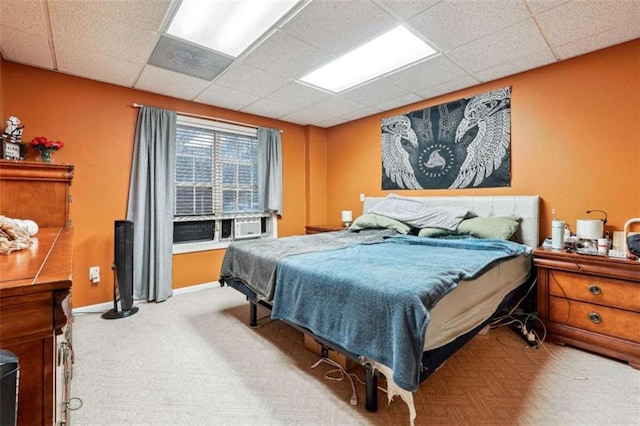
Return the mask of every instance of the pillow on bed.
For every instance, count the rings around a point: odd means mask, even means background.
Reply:
[[[402,222],[418,228],[442,228],[455,231],[460,222],[465,218],[469,216],[469,210],[465,208],[452,206],[429,206],[417,200],[399,196],[394,194],[390,194],[383,200],[371,207],[368,212],[374,214],[385,216]]]
[[[400,221],[387,217],[370,213],[365,213],[357,218],[349,228],[349,230],[354,231],[373,228],[384,228],[396,230],[398,233],[407,234],[411,231],[412,227]]]
[[[428,227],[426,228],[419,229],[418,236],[423,237],[435,238],[447,236],[451,235],[455,235],[455,233],[451,231],[441,228]]]
[[[495,239],[510,240],[517,230],[520,224],[521,218],[517,217],[474,217],[462,221],[457,228],[457,234],[467,234],[478,238],[489,239]]]

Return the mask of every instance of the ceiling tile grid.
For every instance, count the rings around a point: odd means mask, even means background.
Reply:
[[[352,0],[348,1],[313,1],[308,5],[293,18],[284,24],[281,29],[293,36],[327,53],[333,57],[337,57],[352,50],[383,33],[392,29],[398,25],[398,21],[385,12],[373,2],[361,0]]]
[[[227,87],[219,86],[214,84],[208,86],[199,94],[193,99],[197,102],[234,110],[241,110],[245,107],[261,99],[260,97],[252,94],[246,93],[242,91]]]
[[[283,77],[240,62],[236,62],[223,73],[220,77],[215,80],[215,84],[229,88],[242,88],[242,91],[260,97],[266,96],[280,89],[290,83],[291,80]]]
[[[443,1],[416,16],[409,21],[415,29],[425,34],[426,38],[445,51],[450,50],[491,34],[530,17],[527,9],[523,0],[499,0],[477,1]]]
[[[519,60],[526,57],[540,55],[546,53],[554,60],[553,56],[533,20],[529,19],[525,22],[508,27],[450,51],[446,55],[473,76],[478,72]]]
[[[305,125],[328,127],[403,106],[591,52],[640,37],[640,0],[300,0],[287,15],[236,59],[206,49],[206,55],[196,54],[191,45],[164,34],[180,0],[0,0],[0,53],[5,60],[202,103]],[[403,25],[438,50],[438,54],[340,93],[335,94],[300,83],[299,79],[333,59],[399,25]]]
[[[0,30],[0,46],[3,46],[2,54],[6,60],[24,63],[30,65],[41,68],[50,69],[54,68],[48,39],[43,36],[21,31],[10,27],[2,27]]]
[[[138,89],[182,99],[193,99],[208,86],[208,82],[200,79],[160,68],[150,65],[146,65],[143,70],[136,85]]]
[[[54,7],[49,7],[49,13],[54,45],[57,54],[57,49],[72,49],[84,54],[97,53],[104,55],[103,63],[110,58],[117,58],[142,65],[146,63],[158,40],[158,35],[152,31],[142,30],[96,13],[92,13],[84,8],[78,6],[81,2],[56,2]],[[72,72],[73,64],[67,64],[63,72]],[[97,69],[102,63],[96,63]]]

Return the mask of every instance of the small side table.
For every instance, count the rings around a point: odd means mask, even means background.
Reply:
[[[634,368],[640,369],[640,262],[630,260],[578,254],[557,250],[539,248],[534,251],[534,262],[538,270],[537,297],[539,317],[545,325],[547,333],[546,339],[556,343],[570,345],[626,361]]]
[[[344,227],[340,225],[309,225],[305,226],[305,233],[308,234],[313,234],[327,232],[339,231],[344,229]]]

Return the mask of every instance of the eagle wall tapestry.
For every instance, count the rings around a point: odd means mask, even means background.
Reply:
[[[382,190],[409,189],[438,189],[502,187],[510,186],[510,108],[511,86],[401,115],[382,119]]]

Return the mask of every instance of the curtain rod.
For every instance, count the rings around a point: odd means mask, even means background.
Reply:
[[[191,117],[204,119],[216,121],[231,124],[254,128],[258,129],[261,126],[258,126],[246,123],[230,120],[224,119],[208,116],[190,113],[185,112],[177,111],[177,115],[178,114]],[[133,103],[133,107],[138,108],[145,106],[144,104]],[[284,131],[279,130],[281,134]]]

